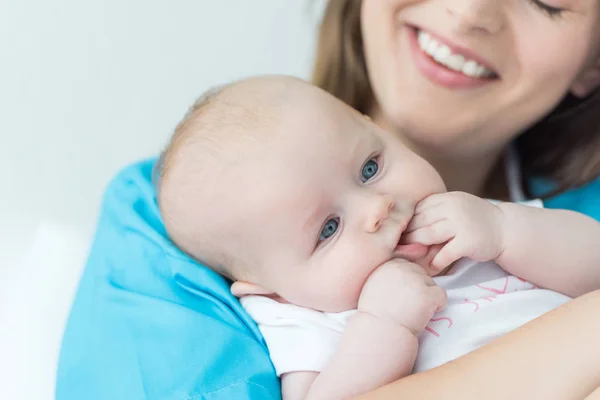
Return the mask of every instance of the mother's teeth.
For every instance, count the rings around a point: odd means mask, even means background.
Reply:
[[[436,51],[431,54],[431,55],[436,61],[441,62],[445,60],[451,56],[452,54],[450,48],[444,45],[440,45],[442,46],[437,47]]]
[[[475,61],[471,60],[465,62],[463,66],[462,70],[465,75],[472,76],[476,76],[479,67]]]
[[[433,41],[429,41],[423,48],[424,49],[426,49],[429,54],[435,54],[435,53],[438,49],[440,47],[437,42]]]
[[[451,69],[462,73],[467,76],[476,78],[489,77],[494,75],[494,72],[473,60],[467,58],[460,54],[453,53],[449,47],[439,42],[425,31],[418,31],[418,41],[420,49],[433,58],[437,62]]]
[[[454,54],[449,57],[447,63],[450,68],[457,71],[462,71],[465,63],[465,58],[461,55]]]

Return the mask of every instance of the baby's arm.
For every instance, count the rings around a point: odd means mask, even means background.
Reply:
[[[600,289],[600,223],[591,218],[579,213],[563,210],[540,209],[511,203],[503,203],[498,206],[502,213],[505,226],[503,238],[504,243],[503,250],[496,262],[508,272],[541,287],[552,289],[572,297],[576,297],[591,291]]]
[[[406,328],[363,312],[358,312],[350,319],[336,351],[322,373],[312,372],[292,372],[282,376],[282,400],[321,399],[341,399],[366,392],[408,375],[411,371],[416,357],[418,344],[415,334]]]
[[[444,290],[436,286],[419,266],[403,260],[393,260],[380,266],[369,278],[363,288],[359,302],[357,313],[351,317],[339,343],[329,362],[321,373],[309,372],[297,372],[286,374],[282,377],[282,392],[284,400],[307,399],[342,399],[368,391],[410,374],[416,358],[418,345],[416,334],[424,329],[434,312],[446,304],[446,295]]]

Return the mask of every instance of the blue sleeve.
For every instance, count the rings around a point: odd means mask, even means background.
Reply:
[[[600,221],[600,177],[583,186],[560,194],[549,199],[544,200],[544,207],[551,208],[566,209],[576,211],[587,215],[599,221]],[[540,182],[535,184],[538,190],[540,190],[544,184]]]
[[[216,274],[182,254],[167,239],[157,208],[151,178],[154,159],[128,167],[114,179],[106,191],[96,234],[65,332],[59,362],[56,391],[56,400],[157,399],[165,400],[236,399],[280,399],[280,387],[258,329],[229,291],[228,283]]]

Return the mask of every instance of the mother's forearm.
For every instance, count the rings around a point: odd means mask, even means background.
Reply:
[[[582,400],[600,386],[600,290],[578,298],[475,351],[440,367],[399,380],[359,397],[358,399],[395,399],[457,399],[464,400],[484,398],[488,400],[514,398],[533,399]]]

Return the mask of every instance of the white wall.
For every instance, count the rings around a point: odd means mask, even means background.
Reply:
[[[191,102],[208,87],[252,74],[283,73],[309,78],[315,32],[324,0],[0,0],[0,399],[53,399],[54,375],[60,340],[89,239],[93,231],[103,189],[115,172],[128,163],[157,153]]]
[[[308,78],[312,60],[312,49],[321,0],[0,0],[0,270],[9,256],[16,253],[31,236],[36,222],[46,219],[70,222],[89,232],[95,221],[100,197],[105,184],[120,167],[134,160],[155,154],[166,141],[175,124],[195,97],[212,85],[252,74],[285,73]]]

